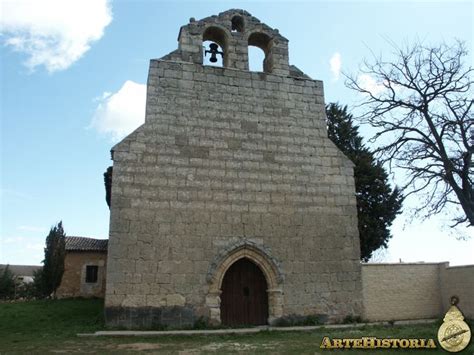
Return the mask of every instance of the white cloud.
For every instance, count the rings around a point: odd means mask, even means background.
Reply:
[[[99,132],[111,136],[113,141],[117,141],[130,133],[144,123],[145,116],[146,94],[146,85],[136,83],[132,81],[126,81],[117,93],[105,93],[98,99],[99,103],[94,115],[90,126],[94,128]]]
[[[333,78],[336,82],[338,80],[340,76],[341,70],[342,61],[341,56],[339,52],[335,52],[332,56],[329,61],[330,67],[330,69],[333,74]]]
[[[2,11],[0,18],[0,30],[2,42],[16,51],[27,55],[26,66],[32,71],[39,66],[43,66],[50,72],[66,69],[81,57],[89,50],[92,43],[100,39],[103,35],[105,27],[112,21],[112,15],[109,0],[0,0]]]
[[[381,83],[376,81],[373,77],[368,74],[362,74],[358,76],[357,81],[358,85],[363,89],[368,91],[372,94],[375,95],[379,94],[385,90],[387,88]]]
[[[19,230],[30,232],[46,232],[47,230],[47,229],[43,227],[31,226],[23,225],[16,228]]]
[[[2,239],[2,242],[6,244],[13,244],[22,242],[26,239],[23,237],[7,237]]]

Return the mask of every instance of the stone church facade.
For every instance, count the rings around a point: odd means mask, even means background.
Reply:
[[[332,323],[350,315],[360,315],[362,311],[361,274],[355,193],[352,164],[327,137],[323,89],[323,82],[310,78],[294,66],[289,65],[287,38],[243,10],[231,10],[197,21],[192,18],[179,32],[179,48],[161,59],[151,60],[148,79],[145,123],[112,148],[113,174],[105,304],[107,325],[130,328],[191,325],[201,317],[212,324],[273,324],[281,318],[296,315],[301,317],[318,315]],[[217,42],[223,54],[223,68],[203,65],[203,41]],[[250,72],[248,65],[248,45],[260,47],[265,53],[264,72]]]

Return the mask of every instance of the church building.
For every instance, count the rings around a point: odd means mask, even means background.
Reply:
[[[244,10],[233,9],[201,20],[192,19],[178,31],[178,49],[159,59],[151,59],[148,76],[145,123],[112,148],[113,170],[105,300],[106,321],[108,325],[130,328],[184,327],[203,320],[215,325],[252,325],[275,324],[289,317],[316,317],[330,323],[362,314],[361,271],[353,165],[327,137],[323,83],[312,79],[297,68],[289,64],[288,41],[277,29],[272,29]],[[249,71],[249,46],[256,46],[264,51],[263,72]],[[222,60],[222,68],[205,64],[205,58]]]

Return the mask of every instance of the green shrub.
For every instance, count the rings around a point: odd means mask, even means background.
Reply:
[[[343,319],[343,322],[341,323],[347,324],[358,323],[362,323],[363,321],[361,317],[360,316],[348,315]]]
[[[14,298],[15,292],[15,283],[14,276],[10,269],[8,264],[1,272],[0,277],[0,299],[9,299]]]
[[[204,329],[208,329],[210,328],[208,323],[207,319],[203,317],[200,317],[194,322],[193,329],[200,330]]]
[[[315,315],[304,316],[293,314],[286,316],[282,317],[277,320],[274,325],[277,327],[303,326],[308,326],[321,325],[325,323],[327,319],[326,315],[315,314]]]

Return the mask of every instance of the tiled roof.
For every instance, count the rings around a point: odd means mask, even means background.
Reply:
[[[66,236],[66,241],[65,247],[66,251],[107,251],[108,241],[107,239],[96,239],[84,237],[72,236]]]

